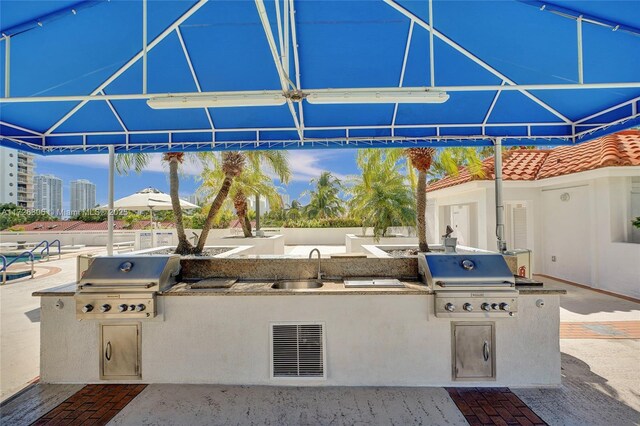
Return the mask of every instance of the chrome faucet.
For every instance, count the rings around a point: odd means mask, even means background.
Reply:
[[[318,256],[318,270],[317,279],[319,282],[322,278],[321,267],[321,254],[319,250],[320,249],[315,248],[311,250],[309,254],[309,259],[312,259],[314,251],[315,252],[317,252]]]

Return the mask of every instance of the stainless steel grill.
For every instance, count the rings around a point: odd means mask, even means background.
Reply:
[[[76,313],[77,319],[151,318],[156,316],[156,294],[166,290],[176,283],[176,277],[180,271],[180,255],[154,255],[152,256],[122,256],[100,257],[95,258],[86,272],[78,283],[76,295]]]
[[[517,312],[518,292],[515,288],[515,279],[501,254],[455,254],[429,253],[419,255],[419,272],[422,278],[435,294],[435,317],[480,318],[503,317],[513,317]]]

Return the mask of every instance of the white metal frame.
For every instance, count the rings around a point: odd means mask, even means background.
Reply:
[[[429,0],[429,24],[392,0],[382,0],[408,18],[410,23],[402,64],[398,88],[355,88],[350,91],[429,90],[451,92],[496,91],[482,123],[396,125],[399,104],[395,104],[390,125],[332,126],[305,127],[302,97],[310,92],[327,93],[335,89],[303,89],[301,85],[294,0],[275,0],[278,35],[277,45],[273,35],[263,0],[254,0],[281,83],[282,91],[266,91],[285,96],[295,126],[260,128],[216,128],[210,110],[204,107],[210,127],[205,129],[167,129],[148,131],[130,131],[113,105],[112,100],[150,99],[164,94],[146,94],[147,71],[145,67],[148,53],[175,30],[198,92],[178,94],[186,96],[214,96],[222,92],[203,92],[179,26],[201,8],[208,0],[200,0],[148,44],[146,37],[147,31],[146,0],[143,0],[143,45],[139,52],[95,89],[90,95],[62,96],[10,97],[10,36],[2,37],[6,44],[5,77],[5,98],[0,99],[2,103],[73,101],[80,102],[57,122],[43,133],[3,121],[0,124],[30,134],[22,136],[0,136],[0,146],[4,139],[44,153],[84,150],[99,151],[108,145],[89,143],[92,136],[125,136],[125,143],[115,145],[116,150],[159,150],[166,149],[166,143],[130,144],[129,135],[157,135],[168,139],[170,148],[202,149],[205,145],[213,149],[227,149],[231,146],[243,146],[251,143],[253,147],[298,144],[302,147],[307,142],[313,146],[355,144],[428,142],[438,140],[485,140],[487,127],[506,127],[526,129],[526,136],[518,137],[534,141],[558,139],[577,141],[598,130],[638,118],[639,96],[573,122],[531,94],[530,90],[569,90],[631,88],[640,88],[640,82],[584,83],[582,56],[582,16],[574,17],[577,23],[578,72],[580,84],[518,84],[437,30],[434,25],[432,0]],[[502,80],[501,85],[435,86],[434,37],[438,38]],[[559,122],[493,123],[488,122],[501,93],[514,90],[519,91],[559,118]],[[415,23],[429,31],[431,86],[418,88],[402,87]],[[121,126],[122,131],[54,132],[89,101],[105,101]],[[107,87],[141,58],[143,63],[143,93],[112,95],[104,93]],[[255,132],[257,140],[216,142],[217,133]],[[186,133],[209,133],[212,141],[173,143],[173,135]],[[541,136],[535,130],[542,126],[572,126],[571,135]],[[403,129],[435,129],[436,137],[413,138],[397,136],[397,131]],[[304,131],[338,130],[345,135],[339,138],[319,138],[305,139]],[[268,132],[296,131],[300,140],[264,140]],[[355,138],[349,134],[355,130],[389,130],[389,136]],[[80,137],[83,143],[58,146],[46,146],[46,141],[60,137]],[[624,110],[626,114],[614,122],[586,123],[615,110]],[[447,130],[455,128],[478,129],[478,135],[446,137]],[[289,45],[291,41],[294,63],[295,83],[289,77]],[[234,92],[239,95],[253,93],[245,92]],[[293,103],[299,103],[297,113]],[[281,17],[280,1],[283,5]]]

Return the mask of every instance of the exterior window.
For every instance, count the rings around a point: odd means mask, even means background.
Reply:
[[[12,158],[14,157],[13,153],[9,153],[9,157]]]
[[[13,186],[13,182],[11,182],[10,181],[9,186]]]
[[[11,193],[10,191],[9,196],[13,196],[14,195],[12,191]]]
[[[14,167],[14,164],[13,163],[9,163],[9,167]]]
[[[10,177],[13,177],[14,175],[11,171],[9,174]]]

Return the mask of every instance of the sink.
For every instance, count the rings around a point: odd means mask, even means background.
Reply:
[[[282,281],[278,281],[272,284],[271,288],[276,289],[301,290],[299,289],[315,289],[323,287],[323,283],[317,280],[284,280]]]

